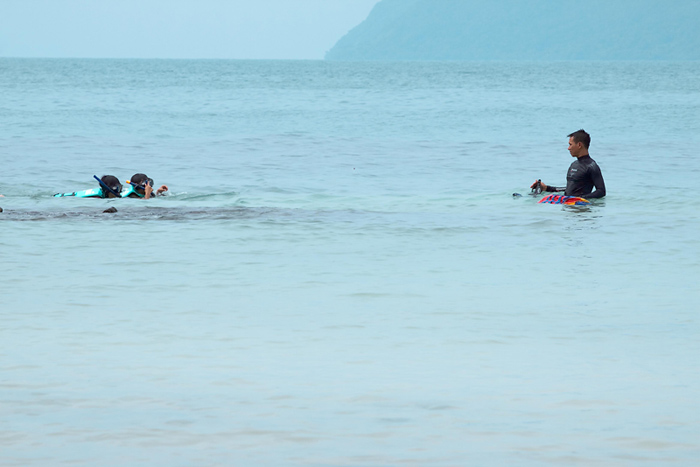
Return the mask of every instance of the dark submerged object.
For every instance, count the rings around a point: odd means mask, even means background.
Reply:
[[[115,207],[111,207],[103,211],[103,213],[114,213],[118,212],[116,208]]]

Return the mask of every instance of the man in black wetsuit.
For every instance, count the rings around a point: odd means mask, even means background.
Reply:
[[[530,188],[535,188],[539,184],[542,190],[550,192],[555,192],[564,191],[565,196],[573,196],[589,199],[603,198],[606,194],[606,189],[601,170],[597,164],[590,156],[588,150],[590,143],[590,135],[583,130],[579,130],[569,135],[569,151],[572,157],[576,158],[569,168],[567,175],[567,183],[566,187],[559,187],[549,186],[539,181],[535,182]]]

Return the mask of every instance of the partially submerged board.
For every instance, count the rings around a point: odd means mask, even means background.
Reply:
[[[539,203],[555,204],[574,205],[589,205],[590,201],[580,197],[550,194],[539,201]]]
[[[54,197],[69,197],[69,196],[81,198],[103,198],[104,196],[101,188],[92,189],[67,193],[59,193],[54,195]]]

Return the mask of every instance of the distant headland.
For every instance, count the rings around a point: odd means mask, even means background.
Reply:
[[[700,0],[413,0],[381,0],[366,19],[337,42],[326,54],[327,60],[700,60],[700,29],[697,25],[700,17]]]

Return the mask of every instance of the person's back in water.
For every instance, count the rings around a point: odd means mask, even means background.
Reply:
[[[70,197],[70,196],[82,198],[100,198],[107,199],[120,197],[123,187],[118,178],[112,175],[105,175],[98,179],[99,188],[71,192],[69,193],[58,193],[53,196],[56,197]]]

